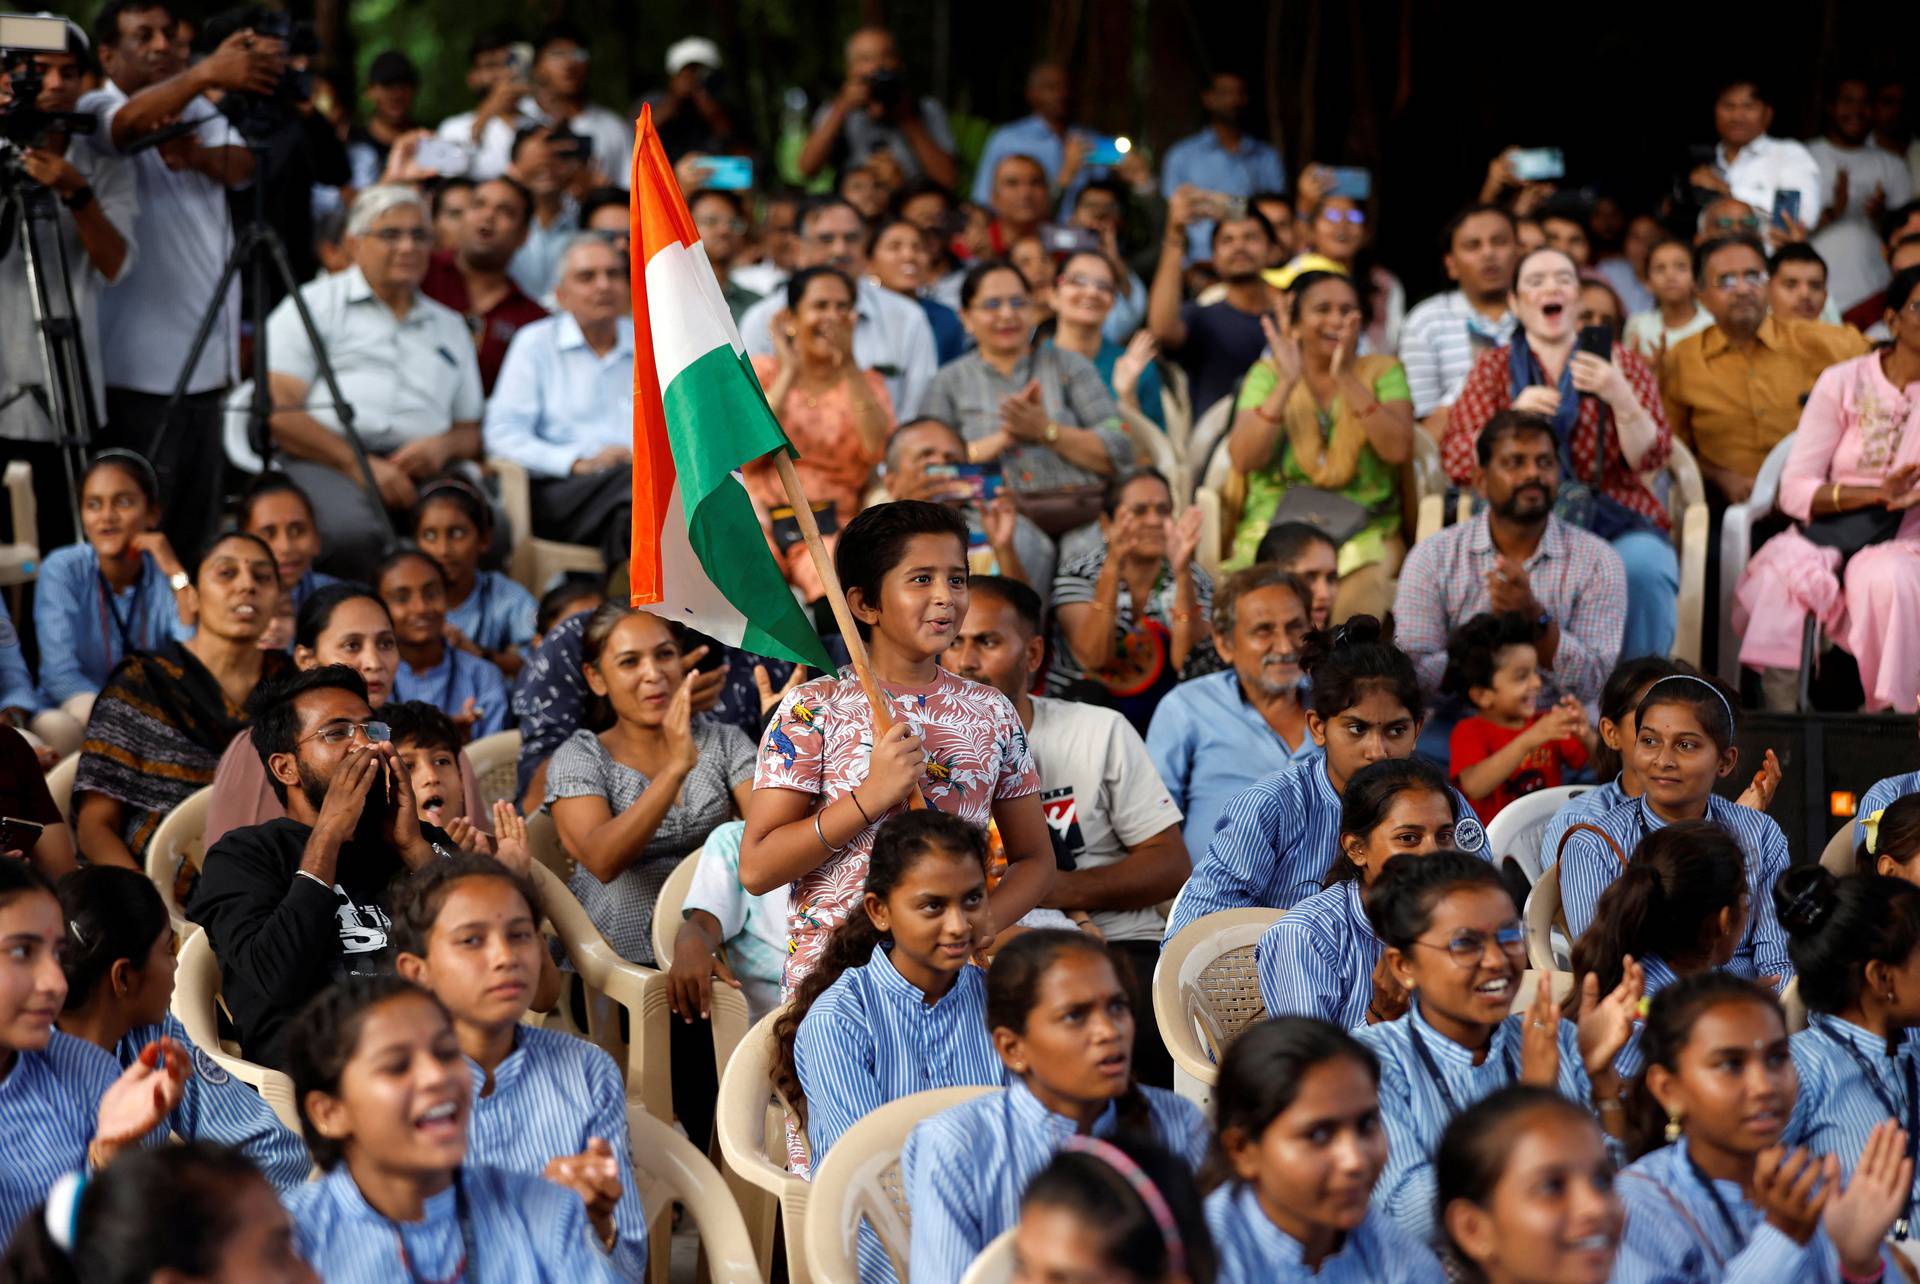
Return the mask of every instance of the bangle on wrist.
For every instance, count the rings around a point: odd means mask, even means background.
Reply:
[[[1840,508],[1842,483],[1837,481],[1832,484],[1829,494],[1830,507],[1837,513]]]
[[[813,828],[820,843],[830,856],[837,856],[845,850],[845,843],[837,848],[829,842],[825,836],[822,826],[822,818],[824,814],[825,806],[815,811],[813,818]]]

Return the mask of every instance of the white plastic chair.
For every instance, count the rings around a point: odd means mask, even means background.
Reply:
[[[1858,855],[1854,838],[1854,822],[1849,818],[1841,829],[1830,838],[1819,858],[1820,865],[1837,876],[1844,877],[1857,871]]]
[[[1781,481],[1795,436],[1791,432],[1770,450],[1757,476],[1747,502],[1729,506],[1723,515],[1719,556],[1720,579],[1718,609],[1719,669],[1722,680],[1737,689],[1742,678],[1738,654],[1740,639],[1733,627],[1734,593],[1753,552],[1751,545],[1753,528],[1775,510]]]
[[[1571,970],[1570,946],[1555,920],[1561,919],[1560,865],[1556,863],[1546,868],[1534,883],[1523,910],[1523,917],[1530,968],[1544,972]]]
[[[37,505],[33,490],[31,465],[22,459],[7,462],[0,476],[0,487],[6,491],[11,509],[11,539],[0,544],[0,586],[11,588],[37,579],[41,557],[37,539]],[[17,609],[12,612],[18,625],[20,621]],[[11,605],[18,609],[19,603],[17,596]]]
[[[538,538],[533,534],[530,475],[522,465],[493,455],[486,460],[486,469],[498,479],[500,502],[510,524],[513,541],[508,573],[536,596],[542,594],[553,577],[573,570],[604,577],[608,569],[598,548]]]
[[[718,1169],[677,1130],[630,1103],[628,1111],[629,1140],[637,1191],[652,1223],[661,1221],[675,1203],[687,1209],[696,1227],[709,1278],[717,1284],[760,1284],[764,1279],[743,1217]]]
[[[675,866],[656,899],[651,934],[655,960],[663,974],[671,967],[674,943],[684,919],[684,907],[703,849],[696,849]],[[717,981],[711,988],[712,1028],[716,1074],[723,1073],[732,1053],[753,1023],[743,993]]]
[[[1208,1103],[1220,1058],[1239,1031],[1267,1014],[1259,990],[1253,950],[1261,936],[1285,911],[1266,908],[1245,908],[1219,911],[1195,919],[1166,943],[1153,975],[1152,996],[1155,1018],[1175,1066],[1175,1090],[1204,1108]]]
[[[289,1129],[299,1136],[301,1128],[292,1081],[285,1073],[244,1059],[236,1047],[219,1039],[218,1011],[220,980],[219,965],[206,932],[196,932],[181,943],[170,1010],[194,1044],[226,1071],[254,1088]]]
[[[464,750],[480,788],[481,797],[477,806],[469,805],[469,815],[477,817],[487,812],[495,801],[517,801],[517,761],[522,741],[518,729],[509,729],[483,737],[468,744]]]
[[[1676,438],[1672,443],[1668,470],[1672,479],[1668,500],[1673,539],[1679,555],[1680,575],[1676,634],[1672,652],[1673,657],[1699,667],[1706,616],[1705,591],[1706,564],[1709,553],[1709,513],[1702,474],[1692,452]]]
[[[72,824],[72,798],[80,755],[77,751],[64,757],[46,774],[45,783],[57,809],[68,824]]]
[[[981,1084],[923,1091],[888,1103],[866,1115],[845,1132],[813,1174],[813,1195],[807,1206],[806,1250],[812,1275],[819,1281],[852,1281],[860,1278],[857,1256],[860,1223],[869,1222],[891,1259],[898,1279],[906,1282],[910,1217],[898,1160],[908,1135],[920,1121],[993,1090]]]
[[[960,1284],[1008,1284],[1012,1281],[1016,1263],[1014,1249],[1015,1229],[1009,1229],[990,1241],[961,1278]]]
[[[1217,446],[1221,446],[1230,431],[1234,414],[1234,402],[1232,394],[1219,399],[1198,416],[1188,436],[1184,459],[1189,480],[1197,485],[1207,475]]]
[[[1186,507],[1188,493],[1184,467],[1166,433],[1140,412],[1120,407],[1121,425],[1136,451],[1136,463],[1150,466],[1157,470],[1167,479],[1172,496],[1176,515]]]
[[[165,904],[176,936],[182,939],[200,930],[198,925],[187,920],[177,900],[176,891],[182,862],[190,862],[196,871],[201,869],[205,855],[204,832],[213,789],[210,785],[191,794],[161,820],[149,842],[145,857],[145,870]]]
[[[1540,841],[1546,825],[1565,803],[1587,792],[1589,786],[1560,786],[1538,790],[1516,799],[1499,812],[1486,827],[1487,844],[1497,865],[1509,857],[1521,868],[1530,886],[1538,881],[1542,866]]]
[[[753,1025],[737,1046],[721,1076],[715,1114],[716,1131],[722,1154],[754,1243],[762,1274],[770,1278],[774,1241],[774,1214],[778,1212],[785,1244],[790,1284],[813,1284],[805,1249],[807,1208],[811,1191],[810,1182],[787,1168],[784,1121],[789,1117],[786,1104],[772,1086],[771,1073],[774,1057],[773,1028],[780,1012],[779,1008]]]
[[[1213,453],[1194,497],[1194,504],[1201,512],[1201,532],[1196,557],[1204,569],[1217,581],[1221,574],[1220,567],[1230,552],[1245,500],[1245,476],[1233,468],[1228,450],[1222,448]]]

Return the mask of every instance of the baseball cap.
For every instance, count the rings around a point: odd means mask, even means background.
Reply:
[[[714,42],[702,37],[688,37],[676,42],[669,47],[666,56],[666,68],[668,75],[676,75],[688,65],[699,64],[712,69],[719,69],[723,64],[720,50]]]

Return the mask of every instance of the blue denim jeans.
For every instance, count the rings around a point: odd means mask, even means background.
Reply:
[[[1637,531],[1619,537],[1611,543],[1624,562],[1627,594],[1627,608],[1620,660],[1671,653],[1677,629],[1678,557],[1670,538],[1656,531]]]

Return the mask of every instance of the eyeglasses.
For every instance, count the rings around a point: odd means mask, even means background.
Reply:
[[[318,740],[329,747],[337,747],[351,742],[357,733],[363,735],[369,744],[387,743],[391,738],[390,725],[377,719],[357,723],[344,721],[330,722],[319,729],[297,740],[296,745],[311,740]]]
[[[1115,293],[1115,284],[1110,281],[1092,278],[1077,273],[1064,276],[1061,281],[1068,286],[1095,291],[1110,296]]]
[[[1743,229],[1749,231],[1757,231],[1761,225],[1761,219],[1755,214],[1740,217],[1722,216],[1710,220],[1710,225],[1720,231],[1731,231],[1735,229]]]
[[[1483,957],[1490,939],[1508,956],[1525,956],[1525,935],[1520,925],[1515,922],[1498,928],[1490,934],[1476,929],[1460,929],[1444,942],[1434,942],[1416,939],[1414,943],[1432,948],[1445,950],[1456,965],[1463,968],[1472,967]]]
[[[1009,297],[977,299],[972,306],[987,313],[996,313],[1003,310],[1007,310],[1017,314],[1024,312],[1028,307],[1030,301],[1024,297]]]
[[[1727,272],[1719,274],[1713,278],[1714,285],[1721,291],[1731,291],[1737,284],[1757,288],[1767,285],[1769,278],[1768,273],[1763,270],[1754,269],[1741,272]]]
[[[745,220],[736,217],[708,215],[710,216],[695,216],[694,221],[696,227],[703,230],[721,229],[730,230],[736,233],[743,233],[748,229]]]
[[[390,247],[404,241],[421,244],[429,243],[433,234],[426,228],[381,228],[372,231],[367,234]]]
[[[1357,225],[1364,225],[1366,218],[1364,211],[1356,209],[1329,209],[1323,211],[1320,216],[1323,220],[1334,223],[1347,223]]]

